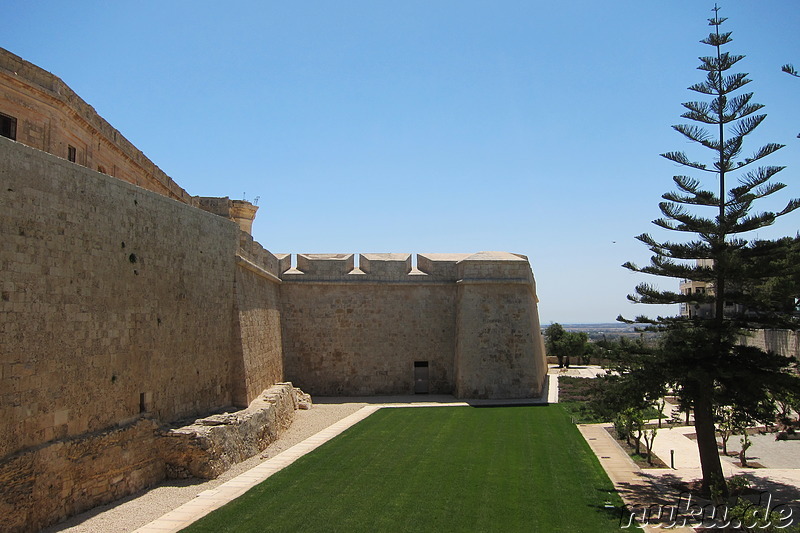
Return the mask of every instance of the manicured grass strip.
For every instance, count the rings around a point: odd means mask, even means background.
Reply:
[[[275,531],[328,532],[473,531],[610,532],[619,530],[618,515],[604,508],[604,503],[613,486],[566,413],[557,405],[541,406],[482,408],[464,407],[384,408],[184,531],[195,532],[262,532]],[[613,504],[622,505],[615,495]]]

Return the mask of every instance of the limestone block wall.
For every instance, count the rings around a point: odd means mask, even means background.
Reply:
[[[457,327],[458,331],[455,361],[457,371],[455,389],[457,397],[476,398],[525,398],[539,396],[547,371],[544,346],[540,330],[534,282],[527,258],[502,252],[482,252],[458,263],[459,274],[457,308]]]
[[[800,359],[800,336],[797,331],[785,330],[756,330],[751,332],[748,336],[742,338],[742,344],[752,346],[756,346],[765,351],[772,351],[785,356]]]
[[[234,369],[233,386],[233,405],[247,406],[265,389],[284,379],[281,328],[280,289],[281,281],[278,277],[278,259],[253,240],[249,234],[241,232],[235,277],[234,348],[232,352]]]
[[[168,477],[176,478],[195,477],[207,479],[215,478],[235,464],[255,455],[263,450],[291,425],[297,408],[310,408],[310,397],[288,383],[279,383],[264,391],[245,409],[213,415],[195,420],[191,424],[170,428],[159,434],[159,455],[166,464]]]
[[[101,430],[147,413],[166,421],[231,404],[231,397],[235,260],[240,231],[233,222],[0,137],[0,270],[0,458],[27,447]]]
[[[188,204],[193,204],[195,200],[105,120],[58,77],[0,47],[0,112],[17,120],[17,141],[65,159],[69,158],[69,146],[75,148],[75,162]]]
[[[428,362],[430,393],[451,393],[453,380],[453,354],[455,338],[455,285],[442,278],[422,281],[423,273],[411,274],[410,254],[361,255],[361,269],[355,269],[353,254],[305,254],[297,256],[297,268],[283,272],[281,290],[284,357],[286,380],[292,380],[312,395],[412,394],[414,389],[414,362]]]
[[[3,518],[2,532],[32,532],[101,504],[108,503],[157,483],[165,478],[166,470],[156,440],[157,424],[151,419],[139,419],[132,423],[75,438],[59,440],[15,454],[0,461],[0,514]]]
[[[310,400],[301,392],[285,382],[265,390],[247,409],[191,420],[184,426],[162,427],[153,418],[140,418],[130,423],[72,438],[59,440],[25,450],[0,461],[0,514],[3,518],[1,529],[5,532],[32,532],[98,505],[110,502],[153,485],[169,477],[186,477],[190,475],[207,478],[217,477],[235,462],[243,460],[259,452],[276,439],[292,422],[296,409]]]
[[[428,393],[453,393],[460,397],[501,398],[538,397],[546,372],[532,273],[526,258],[511,254],[485,253],[480,254],[419,254],[413,269],[410,254],[361,254],[356,268],[353,254],[299,254],[294,268],[290,268],[291,257],[279,255],[285,376],[313,395],[411,394],[415,392],[416,366],[425,366]]]

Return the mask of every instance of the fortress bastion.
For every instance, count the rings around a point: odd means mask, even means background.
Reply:
[[[0,440],[0,509],[7,531],[33,531],[94,506],[119,498],[175,475],[215,475],[235,458],[265,447],[308,401],[292,384],[313,395],[452,394],[460,398],[532,398],[540,395],[547,374],[534,279],[527,257],[510,253],[438,254],[382,254],[355,254],[272,254],[249,235],[256,207],[240,200],[192,197],[124,138],[57,77],[0,48]],[[224,411],[229,413],[197,424],[196,419]]]

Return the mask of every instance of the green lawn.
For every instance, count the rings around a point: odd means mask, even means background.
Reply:
[[[560,406],[541,406],[480,408],[466,407],[396,408],[381,410],[184,531],[287,532],[376,532],[425,531],[448,532],[604,532],[619,531],[618,514],[603,507],[612,485],[589,448]],[[613,503],[620,507],[621,501],[614,495]]]

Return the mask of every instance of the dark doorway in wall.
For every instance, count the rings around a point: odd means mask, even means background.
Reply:
[[[414,394],[429,394],[429,366],[428,361],[414,361]]]
[[[13,140],[16,140],[16,128],[17,122],[16,118],[0,113],[0,136],[6,137]]]

